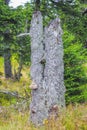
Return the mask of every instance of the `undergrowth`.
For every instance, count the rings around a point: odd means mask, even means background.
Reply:
[[[4,65],[3,61],[4,62],[2,57],[0,57],[0,102],[0,106],[10,106],[8,105],[16,104],[18,102],[22,102],[22,100],[26,98],[30,98],[30,95],[31,91],[29,87],[30,83],[31,85],[31,80],[29,74],[29,67],[25,66],[23,68],[21,74],[22,72],[22,76],[20,80],[21,81],[16,81],[13,79],[5,79],[4,74],[4,69],[3,71]],[[13,69],[12,69],[13,71],[15,67],[16,70],[18,65],[17,62],[14,58],[15,57],[12,57],[12,63]],[[1,91],[6,91],[14,93],[17,95],[16,97],[9,94],[3,93]]]
[[[12,96],[13,95],[7,95],[3,93],[0,93],[0,130],[87,130],[87,104],[82,104],[70,105],[66,107],[66,110],[64,110],[58,114],[58,118],[55,120],[52,116],[52,118],[48,120],[46,118],[43,122],[43,126],[38,128],[34,127],[30,121],[29,120],[30,115],[29,114],[29,107],[31,94],[31,90],[29,88],[30,83],[31,85],[31,80],[29,74],[29,68],[25,67],[23,68],[22,73],[23,77],[22,75],[20,82],[12,80],[13,79],[8,79],[8,80],[4,78],[3,65],[3,60],[1,57],[0,62],[1,67],[0,70],[0,90],[2,90],[16,93],[16,94],[20,95],[21,98]],[[15,60],[14,63],[15,65]]]
[[[0,130],[87,130],[87,104],[77,105],[79,104],[77,104],[74,106],[71,105],[67,106],[66,110],[63,110],[63,111],[59,113],[58,118],[56,120],[53,118],[52,118],[48,120],[44,120],[43,122],[43,126],[41,127],[36,128],[30,123],[29,118],[29,111],[27,106],[26,112],[24,109],[16,109],[8,107],[6,108],[1,108],[0,111]]]

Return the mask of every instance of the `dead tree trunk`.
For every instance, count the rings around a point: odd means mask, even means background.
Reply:
[[[30,35],[31,37],[31,73],[32,83],[30,87],[32,90],[32,99],[30,107],[30,116],[31,120],[35,125],[39,125],[42,124],[43,120],[49,117],[52,113],[52,111],[55,107],[56,105],[56,108],[59,107],[65,106],[65,100],[64,96],[65,92],[64,82],[63,75],[64,71],[63,58],[63,47],[61,35],[62,35],[62,31],[60,25],[60,20],[61,19],[57,18],[54,20],[46,27],[44,33],[43,30],[43,22],[41,13],[38,11],[33,14],[33,15],[31,23]]]
[[[48,26],[48,27],[45,28],[45,42],[44,40],[45,46],[45,56],[46,62],[44,72],[44,80],[46,84],[47,94],[48,104],[49,108],[50,108],[56,105],[61,106],[65,106],[65,102],[64,95],[65,91],[64,82],[64,75],[63,77],[64,72],[63,55],[63,47],[61,35],[62,35],[62,30],[60,24],[60,19],[58,18],[54,19]]]

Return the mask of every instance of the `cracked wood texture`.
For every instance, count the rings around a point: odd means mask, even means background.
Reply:
[[[51,113],[57,114],[57,112],[58,108],[66,106],[65,105],[65,99],[64,94],[65,96],[64,76],[63,73],[64,73],[63,54],[63,50],[62,37],[61,39],[62,34],[62,30],[60,24],[60,20],[61,19],[57,18],[50,22],[48,26],[46,26],[43,32],[43,19],[41,14],[40,11],[35,11],[32,17],[30,32],[31,42],[31,67],[30,71],[32,80],[32,84],[30,88],[32,89],[32,98],[30,106],[30,120],[36,125],[41,125],[43,122],[43,120],[48,118],[53,114]]]

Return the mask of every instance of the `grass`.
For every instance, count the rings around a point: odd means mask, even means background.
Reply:
[[[21,94],[23,95],[26,88],[27,89],[28,89],[30,84],[31,84],[31,80],[29,75],[29,71],[31,71],[28,69],[30,68],[25,66],[22,70],[22,76],[20,82],[11,80],[12,79],[5,79],[4,76],[4,70],[3,59],[4,58],[0,57],[0,89],[5,89],[11,91],[16,91]],[[13,68],[12,71],[14,71],[14,67],[16,70],[18,66],[16,59],[15,61],[14,57],[12,57],[12,64]]]
[[[28,78],[21,78],[20,82],[11,80],[12,79],[7,79],[9,80],[2,78],[0,78],[1,81],[0,86],[0,90],[6,90],[4,91],[14,92],[21,96],[23,98],[18,98],[13,96],[1,93],[0,94],[0,105],[8,106],[12,104],[17,104],[15,103],[20,102],[25,98],[30,98],[31,92],[30,88],[29,87],[29,86],[31,82],[30,78],[26,76]]]
[[[0,114],[0,130],[87,130],[87,106],[86,104],[80,105],[76,104],[75,106],[69,105],[66,110],[65,110],[61,113],[60,111],[58,118],[59,119],[54,120],[54,118],[53,118],[49,120],[44,120],[43,123],[44,123],[43,127],[41,127],[35,128],[29,121],[29,110],[27,109],[26,111],[24,110],[19,111],[11,108],[4,108]]]
[[[31,85],[31,80],[29,74],[29,67],[23,67],[22,72],[22,76],[20,82],[19,81],[15,81],[12,79],[5,79],[4,74],[4,66],[3,61],[4,61],[2,57],[0,57],[0,90],[10,91],[15,92],[17,93],[23,97],[30,97],[30,94],[31,90],[29,88],[30,83]],[[18,99],[17,99],[9,95],[4,94],[0,93],[0,105],[8,106],[12,104],[14,104],[20,100]],[[14,57],[12,57],[12,61],[13,71],[15,67],[16,70],[18,66],[17,62]]]

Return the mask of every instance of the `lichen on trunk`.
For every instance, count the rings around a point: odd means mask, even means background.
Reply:
[[[64,99],[65,91],[63,75],[64,71],[63,58],[63,47],[61,35],[62,35],[62,30],[60,24],[60,20],[61,19],[57,18],[50,22],[50,24],[46,27],[45,28],[43,32],[43,20],[40,11],[36,11],[33,15],[31,23],[30,33],[31,39],[31,69],[30,71],[32,80],[32,84],[30,87],[32,90],[32,98],[30,106],[30,120],[36,125],[41,125],[43,122],[43,120],[49,118],[54,111],[55,110],[56,110],[55,113],[57,113],[58,108],[61,107],[65,106],[65,97]]]
[[[45,46],[45,55],[46,61],[44,73],[44,79],[46,83],[46,88],[48,91],[47,95],[49,107],[54,106],[52,105],[57,105],[58,103],[58,106],[65,106],[64,94],[65,92],[64,82],[64,78],[63,74],[64,72],[63,55],[63,51],[62,36],[61,38],[62,34],[62,30],[60,24],[60,20],[61,19],[57,18],[52,21],[51,22],[45,29],[45,42],[44,40]]]
[[[33,84],[32,86],[31,84],[31,89],[35,88],[34,89],[33,91],[32,89],[32,99],[30,107],[31,117],[31,121],[35,124],[41,124],[43,119],[45,118],[47,113],[46,110],[44,102],[45,102],[45,89],[43,87],[43,68],[44,70],[42,63],[41,65],[41,61],[42,59],[44,54],[43,45],[43,25],[42,16],[40,12],[38,11],[34,13],[32,18],[31,25],[30,33],[31,39],[31,69],[30,71]],[[36,87],[35,85],[36,83]]]

